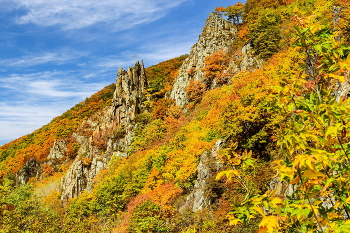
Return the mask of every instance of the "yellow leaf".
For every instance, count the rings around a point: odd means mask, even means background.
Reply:
[[[221,171],[223,172],[219,172],[216,176],[216,180],[220,180],[223,176],[226,176],[226,171]]]
[[[337,201],[334,206],[333,208],[336,209],[342,205],[343,204],[339,201]]]
[[[305,161],[306,166],[307,165],[309,169],[314,170],[314,165],[313,167],[312,161],[313,159],[309,157],[309,159],[308,157]]]
[[[262,207],[259,207],[255,206],[254,209],[255,210],[263,216],[265,216],[265,215],[264,211]]]
[[[326,215],[328,215],[328,219],[333,220],[331,219],[336,219],[341,217],[342,216],[333,212],[331,212]]]
[[[293,168],[285,166],[286,165],[282,165],[279,169],[281,173],[281,179],[284,180],[282,179],[286,176],[290,178],[290,180],[292,180],[294,176],[295,170]]]
[[[270,203],[274,206],[272,207],[278,207],[277,204],[280,204],[284,202],[279,198],[273,198]]]
[[[322,201],[315,201],[313,204],[313,205],[318,206],[320,204],[324,202]]]
[[[228,216],[230,225],[237,225],[241,223],[241,220],[237,218],[234,217],[236,216],[230,215]]]
[[[332,135],[336,136],[337,134],[337,132],[338,128],[334,126],[329,126],[326,131],[325,136],[326,138],[328,135]]]
[[[346,203],[349,204],[350,204],[350,196],[346,199]]]
[[[234,176],[239,176],[239,172],[236,170],[228,170],[226,171],[219,172],[216,176],[217,181],[218,180],[225,176],[226,176],[226,177],[230,182]]]
[[[266,231],[262,231],[262,232],[266,232],[267,229],[267,231],[272,233],[273,232],[276,230],[278,230],[279,226],[278,220],[276,216],[264,216],[261,221],[259,225],[260,228],[259,233],[262,229]],[[266,227],[266,230],[265,229]]]
[[[232,165],[240,165],[241,164],[241,160],[237,158],[232,158],[230,161]]]
[[[239,174],[238,170],[231,170],[227,171],[227,174],[226,175],[228,179],[230,179],[235,176],[239,176]]]
[[[345,82],[345,77],[342,75],[333,74],[329,74],[329,78],[330,77],[334,78],[340,81],[341,82]]]
[[[346,63],[350,64],[350,54],[349,54],[346,59]]]
[[[309,179],[319,179],[317,178],[322,177],[326,176],[322,173],[317,171],[312,170],[308,169],[310,170],[306,170],[303,175],[305,177]]]
[[[290,184],[296,184],[300,182],[300,179],[298,175],[297,177],[290,182]]]

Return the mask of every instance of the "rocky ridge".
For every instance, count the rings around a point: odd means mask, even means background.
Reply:
[[[212,181],[215,180],[214,173],[219,171],[219,169],[223,167],[222,163],[219,159],[217,155],[219,150],[223,148],[225,144],[225,140],[218,140],[214,146],[210,151],[205,151],[201,154],[197,168],[197,178],[194,184],[194,188],[191,193],[187,196],[185,204],[180,208],[180,211],[188,209],[188,208],[195,212],[196,211],[201,210],[208,207],[218,198],[217,193],[215,193],[215,186]]]
[[[69,169],[61,181],[60,189],[62,202],[78,196],[85,190],[92,190],[95,178],[99,171],[107,168],[112,156],[127,156],[132,139],[136,116],[143,111],[145,98],[144,93],[148,85],[143,62],[136,62],[135,67],[130,67],[126,70],[119,68],[116,83],[116,89],[113,96],[112,105],[106,108],[83,122],[77,131],[73,133],[70,139],[56,141],[52,147],[45,163],[57,168],[62,164],[71,164]],[[230,49],[236,37],[237,31],[235,25],[224,19],[216,13],[211,13],[206,21],[205,26],[197,42],[192,48],[189,56],[183,63],[175,80],[173,88],[166,98],[173,98],[178,105],[183,107],[188,101],[185,89],[190,80],[203,80],[203,69],[205,65],[205,58],[218,51]],[[204,196],[211,191],[207,183],[210,178],[211,166],[206,166],[206,161],[213,156],[214,151],[202,154],[198,169],[198,178],[193,191],[188,198],[187,204],[191,202],[191,209],[196,210],[204,208],[210,204],[211,200]],[[242,53],[235,60],[230,63],[229,68],[235,72],[245,69],[251,69],[260,66],[261,62],[251,54],[251,46],[248,44],[242,48]],[[34,165],[33,160],[33,171],[26,170],[17,175],[21,183],[25,183],[32,177],[39,179],[43,167]],[[73,140],[79,147],[74,158],[67,158],[67,140]],[[191,68],[195,68],[195,73],[192,77],[187,73]],[[214,82],[211,88],[216,87]]]
[[[232,44],[236,36],[237,31],[234,25],[221,17],[217,14],[213,12],[209,16],[205,23],[205,26],[196,44],[192,46],[189,56],[183,63],[175,80],[175,82],[172,91],[171,89],[170,97],[174,99],[177,105],[184,106],[187,102],[187,97],[185,89],[188,84],[190,80],[198,80],[202,81],[204,73],[202,70],[205,66],[205,57],[209,56],[215,52],[219,50],[227,50]],[[194,70],[194,75],[190,76],[188,72],[192,67]]]
[[[183,63],[176,78],[172,89],[168,96],[174,99],[177,105],[184,107],[188,100],[186,92],[186,87],[191,80],[198,80],[203,82],[204,78],[205,58],[220,50],[227,52],[229,51],[237,38],[237,29],[235,25],[220,16],[218,13],[212,12],[209,16],[205,23],[205,26],[196,44],[192,46],[189,56]],[[236,55],[235,59],[229,63],[229,69],[232,75],[237,72],[244,70],[251,70],[262,66],[262,61],[253,56],[252,51],[252,47],[250,43],[247,43],[241,50],[240,55]],[[217,87],[215,80],[210,86],[211,89]],[[188,74],[190,70],[192,74]]]
[[[129,67],[127,71],[119,67],[116,84],[116,89],[113,97],[112,106],[106,108],[103,113],[98,113],[93,117],[87,120],[82,124],[81,129],[87,124],[92,131],[91,137],[87,137],[78,133],[73,134],[74,138],[81,146],[76,157],[67,173],[62,179],[61,185],[62,191],[61,199],[64,201],[70,198],[77,197],[83,190],[91,190],[93,187],[94,179],[99,171],[106,169],[112,156],[126,156],[133,136],[134,121],[135,117],[142,109],[142,103],[144,98],[143,93],[147,85],[146,77],[143,63],[136,62],[135,67]]]

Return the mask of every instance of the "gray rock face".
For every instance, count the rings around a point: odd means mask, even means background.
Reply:
[[[229,64],[229,69],[225,72],[231,72],[231,74],[233,74],[246,70],[251,70],[249,71],[262,67],[263,62],[261,59],[257,59],[253,54],[253,50],[252,46],[249,42],[248,44],[244,45],[241,50],[241,55],[236,55],[235,59]]]
[[[50,154],[48,155],[47,159],[60,159],[64,157],[65,153],[67,150],[66,146],[66,142],[63,140],[58,140],[60,141],[55,141],[53,146],[50,150]]]
[[[16,182],[21,185],[22,185],[26,184],[29,180],[30,178],[34,178],[39,179],[43,171],[42,167],[39,161],[38,161],[34,158],[29,159],[24,165],[16,174]]]
[[[334,80],[335,83],[334,88],[334,96],[336,97],[336,101],[338,102],[347,98],[350,92],[350,72],[348,71],[343,74],[345,81],[346,82],[342,82],[338,80]],[[333,30],[335,31],[340,22],[340,21],[343,16],[343,8],[338,6],[333,6],[332,12],[333,14]],[[338,40],[342,40],[340,39],[344,36],[342,32],[337,32],[340,34],[334,39]]]
[[[277,177],[273,179],[272,180],[269,184],[269,188],[272,192],[273,190],[275,191],[275,195],[280,196],[289,196],[293,195],[293,194],[297,188],[295,185],[289,184],[289,183],[285,181],[281,181],[279,177]]]
[[[336,101],[339,102],[341,100],[347,99],[350,92],[350,73],[348,70],[344,75],[345,82],[341,82],[338,80],[334,80],[335,84],[334,91],[334,96],[336,97]]]
[[[81,129],[83,129],[84,125],[88,125],[92,135],[88,137],[77,133],[72,134],[74,138],[81,146],[76,157],[65,176],[62,179],[61,183],[62,193],[61,198],[64,202],[70,198],[78,197],[82,191],[86,190],[90,191],[94,185],[94,179],[101,170],[106,169],[112,156],[126,156],[133,137],[134,122],[136,115],[141,112],[144,98],[143,92],[147,86],[147,82],[143,63],[136,62],[135,66],[126,71],[121,68],[118,71],[117,81],[112,103],[112,106],[106,108],[103,113],[97,113],[82,123]],[[102,146],[95,141],[103,140]]]
[[[61,184],[62,190],[62,194],[61,198],[64,202],[70,198],[78,197],[82,191],[87,190],[91,190],[93,186],[93,180],[96,176],[99,171],[106,168],[109,160],[106,156],[100,156],[96,153],[91,153],[86,158],[77,157],[72,164],[66,175],[62,179]]]
[[[210,181],[216,178],[213,177],[213,173],[218,171],[222,166],[221,162],[218,159],[216,155],[217,151],[221,149],[224,143],[224,140],[219,140],[211,150],[212,151],[205,151],[200,157],[200,161],[197,167],[197,179],[195,182],[194,189],[187,198],[185,205],[181,208],[191,208],[194,212],[210,206],[215,199],[211,195],[213,191],[211,186]]]
[[[176,104],[183,107],[187,102],[187,97],[185,89],[188,84],[190,80],[203,80],[203,74],[204,74],[202,70],[205,66],[205,57],[209,56],[215,52],[221,50],[225,50],[229,49],[232,45],[233,41],[235,40],[237,31],[234,25],[221,17],[214,13],[211,13],[206,21],[205,26],[201,34],[197,43],[192,46],[189,56],[183,63],[175,80],[173,88],[171,91],[170,96],[172,98],[176,101]],[[189,75],[188,72],[192,67],[194,70],[194,75]]]
[[[116,84],[116,89],[113,98],[113,108],[115,120],[118,125],[125,124],[132,122],[140,111],[142,105],[143,97],[143,92],[147,84],[143,63],[136,62],[135,66],[131,68],[129,67],[127,72],[120,67],[118,71],[118,76]]]

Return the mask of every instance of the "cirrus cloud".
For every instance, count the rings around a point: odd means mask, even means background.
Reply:
[[[112,24],[111,30],[117,31],[131,27],[135,25],[154,21],[164,16],[167,11],[184,3],[192,0],[127,0],[100,0],[97,2],[93,0],[12,0],[2,0],[1,2],[7,6],[7,10],[10,8],[20,10],[25,13],[16,18],[16,23],[21,24],[25,24],[32,23],[41,26],[49,26],[58,25],[64,30],[85,28],[100,23],[105,23]]]

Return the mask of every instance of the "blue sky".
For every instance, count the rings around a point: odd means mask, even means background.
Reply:
[[[0,145],[29,133],[49,122],[54,117],[60,115],[73,106],[111,83],[115,82],[116,74],[118,67],[124,67],[133,66],[136,60],[144,60],[146,67],[156,64],[160,62],[189,52],[191,47],[197,40],[208,14],[218,6],[226,6],[236,4],[237,0],[93,0],[0,0],[0,50]]]

